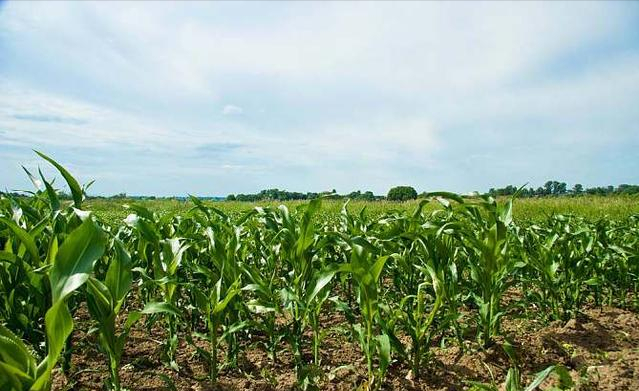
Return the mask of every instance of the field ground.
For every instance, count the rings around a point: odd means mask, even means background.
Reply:
[[[635,313],[612,307],[586,309],[577,320],[556,321],[546,325],[518,309],[505,318],[503,326],[504,337],[513,342],[525,377],[530,381],[533,374],[552,364],[563,364],[582,390],[639,390],[639,316]],[[448,348],[433,347],[433,359],[421,379],[412,379],[408,365],[396,363],[391,366],[383,389],[398,390],[465,390],[469,388],[468,380],[502,383],[509,367],[509,360],[499,346],[484,351],[469,343],[467,352],[450,343]],[[207,362],[197,354],[196,349],[181,339],[179,349],[180,373],[170,370],[160,360],[161,341],[166,339],[165,331],[156,324],[149,333],[140,322],[127,342],[122,369],[123,384],[137,390],[170,389],[170,383],[180,390],[209,390]],[[222,371],[217,388],[227,390],[291,390],[295,384],[295,374],[290,349],[283,343],[277,364],[271,363],[259,342],[264,336],[257,335],[243,347],[238,368]],[[320,390],[353,390],[366,379],[366,365],[358,343],[349,339],[346,320],[338,313],[327,311],[322,320],[328,333],[322,347],[322,378]],[[542,220],[555,213],[580,215],[590,220],[602,218],[622,219],[639,212],[639,197],[580,197],[520,199],[515,202],[514,219],[521,223]],[[80,312],[78,327],[72,336],[78,348],[73,358],[74,375],[70,382],[59,374],[57,378],[57,389],[93,390],[102,387],[108,371],[104,357],[97,349],[96,336],[86,334],[92,322],[85,310]],[[128,201],[93,200],[87,207],[109,223],[117,224],[129,213],[122,205]],[[418,201],[402,203],[357,201],[350,203],[351,211],[358,211],[365,207],[373,217],[395,210],[413,210]],[[172,200],[153,200],[136,202],[161,214],[183,214],[192,207],[192,203]],[[223,201],[208,204],[232,214],[249,210],[255,206],[278,205],[278,202],[243,203]],[[322,210],[329,215],[338,215],[344,201],[330,200],[323,203]],[[306,202],[283,202],[291,209]],[[207,342],[201,342],[201,348],[207,349]],[[530,308],[534,312],[542,309]]]
[[[613,219],[624,218],[633,214],[639,214],[639,196],[581,196],[573,197],[523,198],[515,200],[513,209],[514,219],[521,222],[540,220],[554,213],[573,214],[591,219],[597,219],[605,217]],[[187,212],[193,205],[190,201],[168,200],[106,200],[94,199],[87,202],[87,209],[92,210],[100,217],[112,224],[121,222],[129,212],[123,205],[128,204],[139,204],[161,214],[179,214]],[[373,217],[395,210],[412,211],[418,204],[420,200],[404,202],[372,201],[350,201],[349,206],[350,211],[357,212],[363,208]],[[256,206],[276,206],[282,204],[286,205],[292,210],[298,205],[304,205],[308,201],[270,201],[256,202],[219,201],[206,203],[224,211],[234,213],[247,211]],[[322,203],[325,213],[338,215],[345,201],[341,200],[327,200]]]
[[[639,316],[635,313],[610,307],[585,310],[579,319],[566,322],[556,321],[547,326],[525,317],[504,320],[503,334],[514,343],[524,373],[529,376],[553,364],[565,364],[580,390],[619,391],[639,390]],[[178,374],[160,361],[161,341],[165,340],[165,332],[157,324],[148,332],[141,322],[131,334],[126,346],[121,372],[123,385],[133,390],[146,391],[171,388],[170,383],[179,390],[211,390],[207,378],[207,362],[198,356],[195,348],[184,341],[180,341],[178,362],[182,367]],[[508,366],[508,359],[500,347],[496,347],[483,351],[471,347],[463,354],[457,346],[447,348],[433,348],[434,357],[421,380],[410,379],[409,368],[399,363],[391,366],[383,389],[396,390],[460,391],[468,389],[468,380],[491,382],[491,372],[497,382],[503,382]],[[294,390],[295,375],[289,350],[283,345],[278,363],[272,365],[263,349],[256,345],[262,336],[256,335],[253,344],[245,346],[240,356],[239,369],[222,372],[216,390]],[[358,343],[347,339],[345,319],[333,313],[322,320],[328,328],[328,336],[323,344],[323,369],[326,373],[319,389],[339,391],[353,390],[366,379],[366,367]],[[87,334],[92,322],[85,308],[76,314],[77,327],[72,337],[75,345],[71,381],[58,372],[54,385],[54,390],[98,390],[109,376],[104,354],[98,351],[95,334]],[[199,346],[206,349],[206,342]]]
[[[96,257],[84,273],[96,276],[64,303],[74,320],[69,346],[53,373],[53,390],[109,390],[119,372],[123,390],[302,390],[302,377],[313,378],[310,389],[342,391],[360,389],[446,391],[468,391],[472,381],[502,385],[510,368],[520,368],[525,385],[549,365],[560,365],[577,385],[571,391],[639,391],[639,197],[621,196],[517,199],[511,212],[509,200],[471,201],[435,212],[441,206],[434,200],[421,213],[411,214],[420,202],[350,202],[348,214],[340,218],[343,200],[325,200],[320,204],[306,201],[284,202],[289,208],[260,210],[243,220],[238,215],[257,206],[278,206],[280,202],[206,202],[195,215],[187,216],[194,202],[171,200],[89,200],[82,208],[96,214],[96,222],[66,202],[63,209],[43,192],[30,200],[20,200],[24,213],[6,200],[3,214],[25,222],[25,231],[4,217],[6,237],[2,278],[3,319],[25,335],[33,330],[30,346],[47,346],[37,342],[48,301],[35,308],[41,315],[15,316],[14,309],[23,311],[36,289],[49,293],[42,279],[9,277],[46,275],[51,282],[66,259]],[[128,313],[141,317],[119,345],[110,345],[104,334],[123,330]],[[544,381],[540,390],[551,390],[558,380],[556,373]],[[103,248],[85,257],[86,248],[102,241]],[[52,266],[34,268],[53,253]],[[414,334],[424,329],[417,349],[413,351]],[[113,346],[123,355],[111,353],[111,380],[107,352]],[[392,351],[384,359],[384,338]],[[77,235],[95,232],[82,243]],[[553,214],[571,214],[585,218],[564,218]],[[220,216],[211,205],[232,217]],[[510,343],[515,356],[506,355]],[[137,215],[122,222],[133,210]],[[382,216],[400,211],[391,219]],[[278,357],[273,362],[267,351]]]

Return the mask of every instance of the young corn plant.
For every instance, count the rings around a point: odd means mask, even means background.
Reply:
[[[144,287],[147,291],[147,304],[144,309],[154,309],[155,313],[160,313],[167,325],[168,334],[164,346],[164,350],[166,361],[171,368],[178,372],[179,368],[176,359],[176,351],[178,343],[178,319],[180,315],[178,308],[179,293],[178,288],[180,284],[178,272],[185,253],[189,246],[181,238],[169,236],[175,234],[175,229],[170,223],[165,223],[146,208],[138,206],[129,206],[137,213],[128,215],[126,222],[136,234],[135,243],[136,254],[143,266],[133,268],[134,272],[140,273],[144,280]]]
[[[207,207],[195,197],[190,198],[196,205],[192,211],[198,211],[203,213],[205,219],[199,219],[202,229],[195,232],[190,237],[197,251],[197,255],[190,264],[190,268],[200,285],[210,287],[198,293],[198,310],[204,317],[209,327],[209,336],[212,329],[216,334],[221,326],[225,330],[221,336],[215,336],[216,341],[211,343],[217,351],[217,344],[220,339],[225,341],[227,346],[226,364],[237,367],[238,356],[241,351],[238,336],[247,326],[249,322],[245,319],[246,305],[236,297],[240,292],[245,261],[250,256],[247,247],[247,233],[243,224],[256,213],[254,211],[248,212],[235,221],[229,216],[217,208]],[[205,305],[203,297],[209,297],[209,304]],[[217,367],[217,361],[212,363]],[[214,375],[217,378],[217,368]]]
[[[80,226],[71,232],[59,248],[55,246],[49,249],[52,262],[48,269],[47,275],[51,289],[51,304],[46,312],[45,319],[46,343],[46,357],[38,363],[37,359],[20,339],[5,327],[0,325],[0,389],[43,391],[51,389],[51,374],[73,329],[73,320],[67,304],[68,297],[88,280],[96,260],[102,256],[105,248],[105,236],[91,218],[87,218]]]
[[[422,371],[429,358],[429,351],[431,340],[444,324],[445,320],[442,311],[448,299],[448,293],[452,290],[448,285],[457,283],[450,267],[453,257],[447,244],[446,238],[440,237],[441,233],[436,231],[416,239],[413,248],[416,256],[412,259],[419,260],[411,265],[419,272],[422,282],[417,285],[415,293],[407,295],[400,300],[395,322],[399,324],[401,329],[412,339],[408,352],[408,360],[413,378],[417,379],[421,377]]]
[[[237,280],[228,286],[223,285],[223,278],[219,278],[210,291],[206,292],[196,286],[192,287],[195,297],[195,303],[199,311],[205,315],[211,349],[210,353],[207,355],[209,359],[209,375],[212,387],[216,384],[219,370],[218,355],[218,350],[220,342],[220,332],[225,323],[225,319],[229,316],[229,304],[240,291],[240,280]],[[240,323],[236,323],[225,330],[225,334],[233,333],[245,326]]]
[[[291,346],[294,358],[298,386],[304,388],[315,387],[315,379],[319,373],[321,331],[319,325],[319,312],[328,295],[325,290],[336,272],[326,265],[322,265],[321,254],[322,244],[314,226],[313,217],[321,207],[321,200],[317,199],[310,202],[303,210],[299,221],[291,215],[285,206],[281,206],[277,209],[260,209],[258,215],[264,222],[265,228],[270,231],[267,235],[270,245],[274,247],[282,261],[283,285],[280,291],[282,306],[289,319],[285,336]],[[313,362],[309,363],[304,359],[305,331],[311,325],[313,350]],[[262,303],[261,307],[266,308],[266,303]]]
[[[0,295],[0,320],[6,322],[7,327],[23,338],[33,343],[33,347],[38,354],[46,354],[43,348],[46,337],[44,326],[41,322],[50,304],[50,288],[44,266],[50,264],[50,258],[40,262],[40,247],[48,244],[42,243],[39,247],[40,237],[35,232],[22,222],[22,218],[10,219],[0,217],[0,231],[5,240],[0,251],[0,291],[4,294]],[[15,210],[22,210],[22,206]]]
[[[36,188],[35,192],[27,192],[32,197],[9,197],[7,212],[0,211],[0,228],[7,227],[0,231],[0,244],[3,248],[0,252],[0,285],[6,293],[3,298],[5,311],[0,311],[0,319],[5,319],[9,328],[20,336],[27,339],[38,354],[42,355],[46,354],[46,334],[44,318],[50,306],[51,288],[48,277],[48,269],[60,244],[84,221],[90,218],[89,213],[81,209],[85,191],[89,185],[81,187],[75,179],[65,168],[49,157],[36,151],[37,154],[55,167],[65,180],[74,200],[70,203],[59,198],[57,190],[53,188],[53,181],[49,182],[38,169],[39,179],[22,167]],[[62,371],[67,375],[70,369],[71,339],[66,339],[62,357]],[[74,314],[80,302],[76,296],[72,295],[67,299],[66,304],[70,313]]]
[[[277,276],[277,269],[273,263],[269,263],[263,268],[272,272],[263,277],[257,266],[248,264],[243,266],[244,273],[246,277],[247,285],[242,289],[250,294],[254,297],[247,302],[248,310],[259,318],[253,322],[252,327],[263,332],[267,339],[264,345],[272,364],[277,364],[277,355],[279,344],[286,337],[281,328],[276,322],[277,316],[282,314],[282,309],[280,291]],[[270,259],[275,258],[271,256],[266,257]]]
[[[430,277],[429,280],[419,284],[416,295],[407,296],[403,301],[402,307],[406,308],[404,320],[405,324],[405,328],[410,336],[412,341],[410,352],[410,360],[411,368],[414,378],[421,378],[421,370],[426,359],[431,339],[433,335],[434,321],[443,302],[443,282],[440,275],[429,265],[422,266],[427,272]],[[426,291],[432,289],[434,297],[434,301],[428,310],[426,305],[427,295]]]
[[[404,239],[405,245],[393,249],[397,255],[393,257],[394,261],[391,267],[395,289],[399,295],[389,306],[394,309],[391,317],[394,325],[399,327],[405,335],[410,336],[410,346],[405,346],[396,338],[391,338],[391,342],[402,358],[405,354],[411,369],[412,378],[419,378],[429,357],[429,349],[432,338],[445,327],[451,325],[463,349],[462,330],[459,324],[461,301],[456,261],[457,257],[457,222],[452,219],[453,211],[449,198],[463,205],[463,200],[454,194],[444,193],[432,193],[429,197],[421,202],[410,218],[402,218],[395,220],[403,224],[400,235]],[[434,199],[444,207],[426,215],[422,212],[424,205]],[[392,242],[401,243],[401,238],[395,238]]]
[[[491,376],[491,383],[483,383],[470,381],[466,382],[471,386],[469,390],[476,391],[534,391],[552,374],[557,375],[558,381],[551,387],[547,390],[554,391],[565,391],[572,390],[575,385],[567,369],[561,365],[552,365],[534,375],[532,382],[526,386],[523,385],[520,372],[517,355],[514,348],[508,341],[501,345],[507,355],[512,366],[508,371],[503,385],[499,386],[496,384],[491,370],[489,366],[485,365]]]
[[[534,284],[540,289],[534,290],[528,290],[528,296],[536,303],[540,305],[549,305],[552,319],[561,319],[561,312],[559,306],[560,296],[558,293],[558,288],[562,281],[560,271],[560,264],[554,255],[554,245],[560,236],[550,230],[545,230],[538,226],[533,225],[524,235],[524,242],[525,250],[521,253],[524,257],[526,264],[536,272],[532,277]]]
[[[116,321],[119,313],[131,288],[132,280],[132,265],[131,258],[121,242],[117,238],[114,242],[114,255],[108,268],[104,282],[90,276],[87,284],[87,302],[90,314],[98,324],[99,343],[103,351],[107,354],[110,371],[110,381],[108,388],[115,391],[121,391],[119,371],[122,355],[127,337],[133,324],[139,319],[142,313],[135,311],[130,312],[120,334],[117,333]]]
[[[470,386],[470,391],[532,391],[537,390],[540,385],[553,373],[557,375],[559,379],[558,384],[549,388],[545,388],[545,390],[552,391],[564,391],[573,390],[575,385],[565,367],[558,365],[552,365],[541,371],[536,374],[531,382],[526,386],[522,384],[521,375],[518,368],[510,368],[503,385],[497,385],[494,381],[491,383],[483,383],[471,381],[467,382]]]
[[[49,182],[38,169],[40,180],[23,167],[23,169],[36,188],[36,192],[26,192],[33,196],[10,198],[10,213],[0,213],[0,228],[5,225],[10,235],[4,244],[3,255],[0,259],[5,259],[12,264],[0,266],[0,280],[6,289],[7,295],[4,301],[15,305],[7,308],[6,317],[0,313],[0,318],[5,318],[8,326],[20,336],[26,338],[38,354],[45,354],[46,340],[46,332],[43,320],[50,305],[51,289],[48,279],[48,269],[59,246],[84,221],[91,218],[88,212],[81,209],[85,191],[90,185],[81,187],[76,180],[65,168],[49,157],[36,151],[38,155],[55,167],[65,180],[71,192],[73,201],[69,203],[58,196],[58,190],[53,188],[53,181]],[[67,376],[70,369],[70,357],[72,350],[71,339],[67,338],[62,353],[62,370]],[[76,295],[72,295],[65,302],[70,313],[74,314],[80,303]]]
[[[516,265],[515,258],[510,255],[510,243],[513,239],[511,231],[513,198],[508,199],[505,203],[499,205],[493,197],[485,196],[480,199],[477,204],[463,204],[469,224],[462,227],[462,234],[464,242],[467,247],[468,259],[468,265],[473,286],[472,296],[478,308],[478,339],[485,348],[491,345],[495,336],[499,334],[501,319],[504,314],[501,305],[501,300],[505,292],[512,284],[512,275]]]
[[[536,272],[532,277],[532,282],[537,288],[528,295],[537,305],[545,307],[549,306],[551,310],[551,318],[556,320],[560,319],[565,320],[575,317],[585,300],[586,287],[591,287],[599,286],[602,281],[596,274],[597,266],[594,261],[594,252],[595,238],[592,231],[579,221],[573,222],[574,218],[568,216],[556,215],[550,218],[547,228],[533,226],[524,233],[524,242],[525,250],[523,254],[526,263]]]
[[[381,388],[387,370],[391,361],[391,349],[390,338],[388,334],[377,332],[378,317],[380,316],[379,301],[379,295],[380,277],[389,256],[376,256],[374,246],[361,237],[349,238],[348,245],[350,252],[350,262],[339,267],[340,272],[350,274],[358,286],[358,301],[361,314],[362,323],[354,326],[363,352],[366,357],[368,377],[367,381],[359,389],[366,390],[376,390]],[[377,368],[373,365],[377,356],[378,362]]]

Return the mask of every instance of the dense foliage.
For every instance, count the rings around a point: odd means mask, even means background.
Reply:
[[[511,185],[501,188],[491,188],[487,193],[492,196],[506,196],[513,195],[518,192],[519,197],[534,197],[557,196],[571,195],[575,196],[586,195],[630,195],[639,194],[639,185],[620,184],[616,187],[611,185],[603,187],[598,187],[584,188],[582,184],[576,184],[569,190],[566,183],[554,180],[545,182],[544,187],[518,189],[518,187]]]
[[[397,186],[390,189],[387,195],[386,199],[393,201],[405,201],[417,198],[417,192],[413,187],[409,186]]]
[[[192,197],[190,210],[183,214],[159,214],[140,205],[128,205],[128,217],[117,227],[106,223],[85,208],[85,190],[62,166],[42,155],[58,169],[71,190],[71,201],[61,200],[51,182],[28,173],[37,189],[28,197],[1,196],[0,210],[0,390],[49,390],[52,371],[59,361],[68,376],[74,315],[85,302],[98,334],[98,344],[111,371],[107,376],[110,389],[121,390],[118,370],[130,328],[137,322],[160,322],[167,332],[162,351],[166,365],[178,370],[181,364],[175,357],[181,341],[206,340],[208,348],[196,351],[209,362],[209,380],[214,384],[220,371],[237,365],[245,344],[259,343],[274,363],[285,348],[293,355],[298,388],[316,389],[324,376],[322,348],[326,330],[322,318],[338,312],[349,321],[348,335],[359,344],[369,372],[361,389],[380,389],[390,366],[400,361],[410,366],[415,379],[426,376],[432,343],[458,344],[464,349],[484,349],[502,342],[501,321],[524,308],[528,317],[545,321],[575,318],[586,305],[609,305],[639,309],[639,215],[593,221],[578,216],[552,214],[534,225],[517,224],[513,219],[513,198],[498,201],[490,196],[464,197],[449,193],[430,193],[408,213],[399,210],[371,216],[363,209],[354,211],[344,202],[340,214],[324,213],[322,197],[290,209],[284,205],[257,207],[232,215]],[[515,360],[508,376],[510,389],[522,389]],[[537,383],[554,371],[561,374],[561,367],[551,367],[538,375]],[[521,292],[520,299],[505,301],[505,297],[512,291]],[[558,387],[571,388],[571,382],[564,376]]]
[[[338,195],[335,190],[320,193],[314,192],[300,193],[302,192],[293,192],[276,189],[267,189],[255,194],[231,194],[226,197],[226,201],[248,201],[250,202],[270,200],[282,201],[299,200],[312,200],[322,197],[331,196],[334,198],[346,198],[356,200],[363,200],[370,201],[383,198],[375,196],[372,191],[367,191],[363,192],[359,191],[354,191],[346,195]]]

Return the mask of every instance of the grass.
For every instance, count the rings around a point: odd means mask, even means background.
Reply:
[[[622,219],[635,214],[639,214],[639,196],[580,196],[573,197],[522,198],[515,201],[513,213],[515,221],[522,223],[540,221],[553,214],[572,214],[584,217],[590,220],[597,220],[603,218]],[[102,220],[112,225],[119,224],[130,212],[123,206],[129,204],[141,205],[160,214],[185,214],[193,205],[190,201],[168,200],[103,200],[95,199],[87,202],[87,209],[94,211]],[[402,211],[412,211],[418,205],[419,200],[404,202],[376,201],[352,201],[348,204],[351,211],[358,211],[365,207],[367,212],[372,218],[395,210]],[[276,206],[282,204],[286,205],[289,209],[294,209],[298,206],[305,204],[309,201],[265,201],[257,202],[219,201],[207,203],[230,214],[236,214],[250,210],[256,206]],[[345,200],[328,200],[323,203],[322,209],[324,213],[337,216],[340,212]]]

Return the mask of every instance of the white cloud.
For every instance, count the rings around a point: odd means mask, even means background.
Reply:
[[[0,126],[4,131],[0,138],[0,143],[25,146],[42,145],[73,147],[101,147],[119,145],[143,146],[154,149],[160,147],[173,145],[175,134],[168,129],[158,126],[154,126],[153,122],[133,115],[58,95],[22,87],[6,81],[0,82],[3,92],[0,96]]]
[[[293,10],[295,17],[266,19],[252,27],[227,23],[210,23],[211,18],[226,13],[237,16],[261,12],[247,3],[228,6],[160,3],[147,6],[142,3],[129,3],[124,7],[114,7],[109,4],[6,4],[5,28],[16,32],[14,25],[22,26],[18,31],[35,43],[46,36],[49,47],[45,51],[84,66],[76,70],[87,77],[102,79],[116,87],[147,95],[173,93],[175,98],[214,96],[219,99],[219,85],[230,74],[255,75],[266,78],[287,79],[298,94],[315,93],[323,84],[338,85],[348,80],[386,90],[411,94],[426,90],[442,93],[484,88],[508,81],[519,73],[540,65],[549,56],[578,47],[582,42],[597,40],[623,31],[618,9],[601,4],[485,3],[463,5],[443,3],[371,3],[304,4],[288,7],[284,4],[270,3],[268,7]],[[316,84],[310,88],[297,90],[295,85],[302,82]],[[114,72],[103,72],[103,64],[108,64]]]
[[[600,147],[601,142],[638,143],[633,127],[639,120],[631,107],[639,95],[639,47],[625,38],[637,32],[629,3],[512,3],[362,2],[296,3],[123,3],[122,7],[106,3],[7,3],[1,7],[0,38],[4,54],[0,68],[0,148],[3,157],[20,155],[8,148],[46,145],[52,150],[92,148],[94,154],[112,157],[118,145],[154,154],[141,164],[141,155],[129,155],[126,166],[143,171],[148,178],[164,175],[214,175],[231,190],[238,172],[256,174],[239,176],[256,186],[322,186],[365,186],[368,180],[380,190],[397,179],[427,181],[428,169],[437,169],[441,180],[452,179],[462,160],[474,156],[483,161],[517,159],[511,171],[536,170],[517,151],[527,148],[545,149],[549,161],[554,147],[574,143],[585,149]],[[121,172],[106,162],[99,176],[115,180]],[[529,145],[531,124],[539,123],[540,145]],[[120,175],[134,175],[130,168]],[[211,116],[211,106],[220,112]]]
[[[223,108],[222,113],[225,115],[239,115],[243,113],[243,108],[233,105],[225,105]]]

